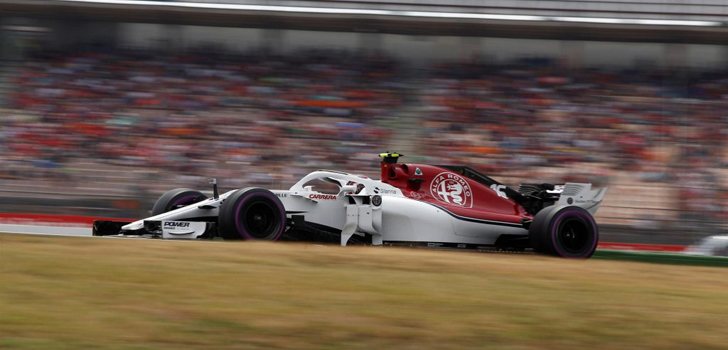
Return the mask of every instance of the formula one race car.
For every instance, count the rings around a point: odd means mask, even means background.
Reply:
[[[322,170],[310,173],[287,190],[269,190],[261,188],[245,188],[218,194],[217,185],[213,179],[213,197],[208,199],[202,192],[188,189],[174,189],[163,194],[153,206],[151,217],[133,222],[96,221],[92,233],[97,236],[115,235],[181,239],[215,238],[269,240],[334,241],[344,245],[358,243],[377,245],[421,245],[435,247],[517,250],[533,249],[537,252],[564,257],[586,258],[594,254],[598,241],[598,227],[593,217],[606,192],[606,188],[592,189],[590,184],[568,183],[562,185],[540,184],[522,184],[515,190],[466,166],[440,166],[398,163],[399,153],[382,153],[381,181],[343,172]]]

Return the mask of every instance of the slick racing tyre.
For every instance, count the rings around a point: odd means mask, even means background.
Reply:
[[[220,208],[218,222],[218,230],[221,236],[226,239],[267,240],[275,241],[280,239],[285,229],[286,223],[286,213],[283,205],[276,195],[268,190],[260,188],[246,188],[235,192],[225,199]]]
[[[574,206],[552,206],[543,209],[535,216],[529,230],[531,244],[535,251],[546,254],[569,258],[589,258],[595,253],[599,237],[597,225],[591,214],[583,208]]]
[[[175,209],[199,202],[208,198],[205,195],[198,191],[183,188],[179,189],[174,189],[166,192],[157,200],[152,209],[152,216],[158,215]]]

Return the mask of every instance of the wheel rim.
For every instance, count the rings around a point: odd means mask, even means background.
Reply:
[[[590,239],[591,233],[587,224],[580,220],[573,218],[564,221],[560,224],[557,236],[558,243],[567,252],[571,254],[578,254],[590,247]]]
[[[250,204],[241,214],[242,222],[247,232],[253,237],[257,239],[265,239],[275,235],[277,232],[278,226],[278,222],[275,209],[272,204],[265,201],[257,201]]]

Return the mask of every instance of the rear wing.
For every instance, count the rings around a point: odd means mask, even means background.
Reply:
[[[559,198],[556,204],[559,205],[571,205],[580,207],[587,210],[594,216],[602,202],[608,188],[606,187],[592,189],[592,185],[588,183],[567,183],[562,186],[555,186],[554,192],[560,189]]]
[[[520,204],[530,213],[534,215],[545,207],[553,205],[578,206],[583,208],[594,215],[599,207],[607,191],[607,187],[593,189],[591,184],[587,183],[568,183],[561,185],[524,183],[520,185],[517,190],[506,188],[505,193],[511,198]]]

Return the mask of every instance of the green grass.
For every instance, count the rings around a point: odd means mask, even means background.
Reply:
[[[662,265],[598,260],[576,261],[537,256],[371,247],[348,247],[256,242],[194,242],[0,235],[0,349],[280,349],[587,349],[719,349],[728,347],[728,281],[725,268]]]
[[[705,256],[666,252],[632,251],[608,250],[601,250],[596,252],[593,258],[601,259],[632,261],[665,264],[703,266],[724,267],[728,267],[728,257],[716,256]]]

